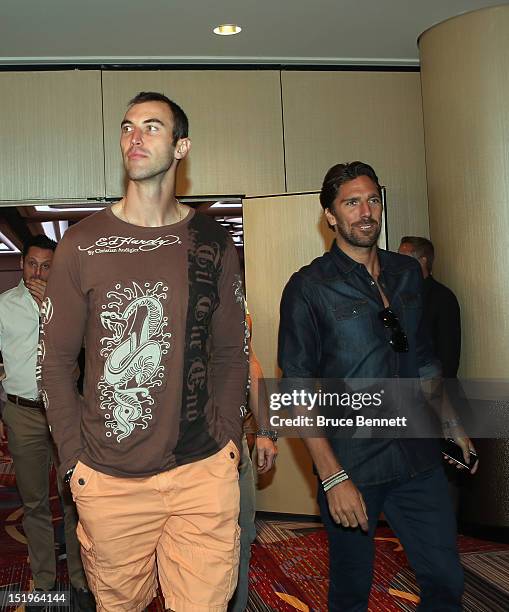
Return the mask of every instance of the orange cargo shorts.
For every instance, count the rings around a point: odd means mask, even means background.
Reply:
[[[239,554],[239,497],[238,474],[239,450],[231,440],[223,449],[208,458],[149,477],[139,478],[119,478],[99,472],[78,461],[70,485],[79,515],[77,532],[88,583],[96,598],[98,612],[135,612],[143,610],[156,594],[158,573],[166,608],[179,612],[224,612],[236,586]]]

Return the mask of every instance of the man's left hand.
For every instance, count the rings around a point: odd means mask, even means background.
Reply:
[[[451,432],[449,437],[451,437],[462,450],[464,460],[469,466],[469,471],[472,475],[478,470],[479,460],[477,459],[472,463],[472,456],[470,455],[470,451],[476,452],[473,444],[469,437],[462,430],[455,432]],[[448,463],[456,465],[458,469],[465,469],[459,465],[450,458]]]
[[[34,299],[37,303],[40,308],[44,299],[46,287],[46,282],[40,279],[31,279],[27,281],[26,280],[25,284],[28,290]]]
[[[257,469],[258,473],[264,473],[270,470],[273,466],[278,453],[277,444],[267,437],[256,437],[257,459]]]

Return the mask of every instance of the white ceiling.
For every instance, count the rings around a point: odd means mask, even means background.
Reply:
[[[70,64],[203,63],[320,64],[393,65],[410,66],[418,64],[417,36],[431,26],[463,12],[504,3],[497,0],[222,0],[0,0],[0,65]],[[212,27],[222,23],[238,23],[244,29],[240,35],[223,37],[212,34]]]

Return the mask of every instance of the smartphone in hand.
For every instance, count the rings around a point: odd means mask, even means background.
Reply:
[[[478,460],[478,456],[477,453],[471,450],[470,453],[470,464],[466,464],[461,447],[452,439],[444,439],[442,446],[442,455],[446,458],[450,459],[460,466],[470,471]]]

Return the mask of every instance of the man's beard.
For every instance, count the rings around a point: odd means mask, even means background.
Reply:
[[[360,247],[369,248],[376,244],[381,231],[381,225],[374,218],[368,218],[370,219],[355,223],[352,227],[348,228],[339,220],[336,226],[339,234],[346,242],[355,247]],[[360,225],[368,224],[367,223],[375,225],[369,232],[364,232],[357,227]]]

